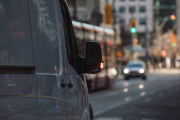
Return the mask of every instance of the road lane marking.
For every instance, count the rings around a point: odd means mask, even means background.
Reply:
[[[152,98],[147,98],[143,101],[148,102],[152,100]]]
[[[142,96],[146,95],[146,92],[141,92],[140,96],[141,95]]]
[[[126,88],[122,91],[127,92],[128,92],[128,88]]]
[[[94,116],[97,116],[114,108],[120,107],[122,105],[126,104],[130,102],[132,102],[136,100],[140,99],[140,96],[138,96],[139,93],[138,93],[135,95],[131,95],[131,100],[129,101],[125,101],[125,98],[123,98],[119,100],[114,100],[108,99],[108,104],[106,103],[107,104],[102,104],[102,100],[101,102],[97,104],[97,101],[93,101],[94,100],[98,99],[102,97],[103,97],[103,100],[106,96],[107,98],[107,94],[100,96],[102,95],[97,95],[92,97],[92,96],[90,97],[93,103],[93,105],[95,109],[95,111],[93,112],[95,112]],[[150,91],[147,93],[145,94],[147,95],[151,95],[161,90],[164,90],[171,87],[171,89],[174,85],[178,85],[176,84],[180,82],[176,81],[176,82],[172,84],[168,84],[172,82],[164,82],[167,83],[167,86],[163,86],[159,88],[152,91]],[[130,86],[133,86],[129,88],[133,88],[129,90],[131,91],[134,90],[136,90],[134,86],[138,85],[134,83],[138,82],[136,81],[134,82],[133,80],[131,83],[130,81]],[[124,89],[118,89],[117,95],[121,94],[124,91],[120,91]],[[149,86],[153,84],[150,82],[145,82],[148,84],[144,84]],[[112,93],[109,94],[112,94],[116,95],[116,92]],[[109,105],[108,107],[105,105]],[[166,79],[165,77],[164,79]],[[117,86],[116,87],[117,89]],[[107,107],[104,107],[105,106]]]
[[[132,98],[130,97],[126,97],[125,100],[128,101]]]

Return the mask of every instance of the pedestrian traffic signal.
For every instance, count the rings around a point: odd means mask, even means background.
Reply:
[[[136,25],[136,21],[135,20],[131,20],[130,25],[130,32],[132,33],[136,33],[137,32]]]
[[[174,41],[172,44],[173,47],[176,47],[176,43]]]
[[[162,56],[162,57],[166,57],[166,51],[164,50],[161,52]]]
[[[174,48],[175,47],[177,46],[177,42],[176,37],[174,33],[171,33],[170,36],[171,44]]]

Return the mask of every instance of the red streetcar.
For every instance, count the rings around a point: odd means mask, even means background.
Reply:
[[[85,55],[85,43],[88,41],[97,41],[99,42],[101,46],[103,59],[104,63],[102,67],[104,67],[104,68],[101,72],[97,74],[93,74],[89,75],[90,77],[93,81],[91,90],[94,90],[108,87],[112,86],[115,82],[115,79],[117,74],[116,67],[115,50],[114,31],[110,29],[103,28],[98,26],[94,26],[89,24],[73,21],[73,24],[79,47],[80,54],[84,57]]]

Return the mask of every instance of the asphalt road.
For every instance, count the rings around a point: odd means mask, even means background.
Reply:
[[[148,77],[147,81],[144,81],[139,78],[131,79],[129,81],[125,81],[120,79],[117,79],[116,83],[113,87],[106,89],[100,90],[93,92],[90,93],[90,101],[92,105],[94,113],[94,120],[180,120],[180,75],[178,74],[172,75],[174,74],[160,74],[162,75],[154,74],[150,74],[152,75],[148,75]]]

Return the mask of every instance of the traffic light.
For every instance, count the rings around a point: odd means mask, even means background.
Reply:
[[[111,5],[105,5],[105,23],[107,24],[111,24],[112,22],[112,9]]]
[[[135,20],[131,20],[130,25],[130,32],[132,33],[136,33],[137,32],[136,25],[136,21]]]
[[[174,41],[172,44],[173,47],[176,47],[176,43]]]
[[[174,33],[171,33],[170,36],[171,44],[174,48],[175,47],[177,46],[177,42],[176,37]]]

